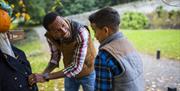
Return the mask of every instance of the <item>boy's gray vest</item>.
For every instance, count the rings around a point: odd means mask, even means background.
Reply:
[[[109,43],[104,45],[105,46],[100,47],[100,50],[105,50],[111,54],[119,63],[122,69],[123,70],[121,74],[115,77],[114,78],[113,87],[113,91],[144,91],[144,87],[143,70],[143,65],[140,57],[136,51],[126,38],[122,37],[114,40]]]

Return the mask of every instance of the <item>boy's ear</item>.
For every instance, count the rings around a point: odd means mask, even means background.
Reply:
[[[112,34],[113,33],[111,29],[112,28],[110,28],[106,26],[104,27],[103,28],[103,29],[108,36]]]
[[[109,28],[105,26],[104,28],[103,26],[103,30],[106,32],[104,33],[109,33]]]

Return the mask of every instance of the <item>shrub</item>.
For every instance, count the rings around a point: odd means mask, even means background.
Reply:
[[[166,28],[171,29],[179,29],[180,27],[180,17],[179,19],[180,14],[180,10],[173,10],[169,11],[165,10],[162,6],[158,6],[155,11],[149,14],[148,15],[150,22],[151,29],[152,28],[161,28],[168,29]]]
[[[137,12],[126,12],[122,15],[121,24],[121,28],[126,29],[143,29],[149,26],[147,25],[149,24],[148,21],[148,19],[144,14]]]

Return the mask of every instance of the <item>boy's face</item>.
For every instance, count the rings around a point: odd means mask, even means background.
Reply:
[[[94,31],[96,39],[101,43],[102,41],[108,37],[108,31],[107,33],[106,28],[101,28],[103,29],[96,27],[97,26],[93,23],[92,22],[91,26]]]
[[[50,24],[48,26],[49,31],[48,31],[50,34],[54,39],[67,38],[70,36],[70,32],[68,24],[66,22],[62,17],[58,16],[57,16],[55,20]]]

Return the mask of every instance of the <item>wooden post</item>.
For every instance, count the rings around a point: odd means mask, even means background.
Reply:
[[[160,50],[158,49],[156,53],[156,59],[160,59]]]
[[[177,91],[177,88],[168,87],[168,91]]]

